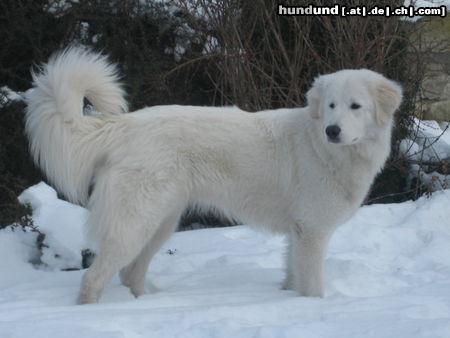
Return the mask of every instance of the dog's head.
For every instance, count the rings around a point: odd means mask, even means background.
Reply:
[[[402,98],[402,88],[396,83],[373,71],[363,69],[359,70],[344,70],[334,73],[317,77],[314,81],[312,87],[307,93],[308,109],[312,118],[319,121],[323,138],[329,142],[341,145],[348,145],[355,144],[369,138],[374,137],[380,126],[388,126],[392,124],[393,114],[400,105]]]

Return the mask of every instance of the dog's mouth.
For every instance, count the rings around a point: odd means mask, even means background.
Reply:
[[[337,144],[341,142],[340,139],[341,138],[334,138],[327,136],[327,138],[328,142],[332,143]]]
[[[334,138],[327,136],[327,141],[334,144],[347,145],[353,145],[359,142],[360,140],[360,138],[358,137],[353,138],[349,143],[342,143],[341,139],[338,137],[339,138]]]

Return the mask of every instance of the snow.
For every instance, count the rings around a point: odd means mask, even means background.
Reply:
[[[404,6],[406,7],[413,6],[417,9],[418,8],[429,8],[445,6],[447,9],[447,13],[450,12],[450,0],[405,0],[404,2]],[[408,21],[413,22],[417,22],[418,20],[423,18],[423,16],[415,16],[413,17],[402,17],[402,19]]]
[[[33,266],[29,262],[37,253],[32,244],[37,234],[9,228],[0,231],[0,337],[159,337],[384,337],[450,337],[450,191],[446,190],[435,192],[431,197],[398,204],[363,206],[354,217],[337,231],[331,242],[327,258],[327,296],[323,299],[297,297],[293,291],[283,291],[279,289],[284,276],[283,272],[285,243],[282,237],[256,231],[246,226],[198,230],[175,233],[159,252],[150,266],[147,285],[152,292],[136,300],[116,277],[107,288],[99,304],[77,306],[75,302],[83,271],[60,271],[80,263],[80,253],[87,245],[83,235],[83,223],[88,211],[57,198],[55,191],[43,182],[26,190],[19,199],[32,205],[35,224],[46,234],[43,260],[44,266]]]
[[[0,231],[0,251],[2,256],[0,260],[0,270],[1,274],[0,283],[1,293],[3,289],[9,287],[17,282],[17,280],[24,280],[28,278],[32,279],[37,274],[33,268],[28,262],[34,258],[37,254],[36,249],[34,248],[32,243],[36,241],[37,233],[25,233],[15,230],[7,229]]]
[[[66,269],[81,268],[82,264],[82,259],[81,252],[89,247],[88,242],[85,238],[83,226],[88,214],[87,210],[57,198],[56,190],[42,182],[25,190],[19,197],[19,201],[23,204],[30,204],[33,210],[33,222],[45,236],[44,245],[40,259],[49,269]]]
[[[429,185],[431,191],[441,190],[450,186],[450,177],[435,171],[429,170],[429,166],[425,163],[438,163],[442,161],[448,161],[450,158],[450,122],[439,123],[435,121],[420,120],[414,117],[414,126],[413,130],[408,137],[402,140],[399,144],[399,150],[407,159],[413,162],[410,172],[410,180],[419,176],[422,183]],[[424,162],[423,166],[419,165]]]
[[[400,145],[400,148],[404,154],[410,157],[411,159],[427,161],[438,161],[450,157],[450,132],[449,123],[444,123],[440,124],[435,121],[420,120],[414,117],[414,132],[407,138],[403,140]]]
[[[408,6],[412,5],[417,8],[422,7],[435,7],[446,6],[449,12],[450,10],[450,0],[405,0],[404,5],[404,6]]]
[[[0,87],[0,108],[8,104],[13,101],[23,101],[24,99],[22,94],[21,96],[21,93],[16,92],[12,90],[8,87],[6,86],[2,86],[4,87]]]

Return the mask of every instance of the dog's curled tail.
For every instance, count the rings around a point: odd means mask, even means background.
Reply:
[[[116,66],[110,63],[104,55],[95,53],[86,48],[79,46],[73,46],[52,56],[47,64],[43,65],[37,73],[33,73],[33,88],[28,91],[26,95],[27,104],[26,115],[26,131],[30,140],[30,149],[36,163],[41,167],[53,184],[73,202],[85,203],[87,199],[89,186],[91,182],[94,170],[101,156],[102,146],[108,142],[98,129],[102,127],[102,116],[83,116],[84,97],[88,99],[95,109],[104,115],[117,115],[127,110],[127,105],[122,88],[118,81],[118,74]]]
[[[33,104],[41,105],[45,103],[47,111],[59,114],[64,121],[69,121],[79,119],[83,116],[83,98],[86,97],[98,112],[109,114],[119,114],[127,110],[127,104],[124,98],[124,93],[118,81],[118,72],[116,66],[108,61],[106,56],[95,53],[84,47],[78,46],[73,46],[52,56],[38,74],[33,73],[33,80],[34,90],[30,93],[29,106]]]

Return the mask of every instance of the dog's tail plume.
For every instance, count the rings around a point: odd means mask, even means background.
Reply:
[[[27,92],[26,131],[30,139],[30,149],[36,163],[41,167],[53,184],[73,202],[85,203],[87,199],[89,186],[91,182],[95,167],[102,156],[102,149],[110,140],[101,135],[102,116],[83,116],[84,97],[88,99],[95,109],[104,115],[117,115],[127,110],[127,105],[123,91],[118,81],[118,73],[116,67],[108,61],[106,57],[92,52],[87,48],[76,46],[67,49],[51,57],[48,63],[42,66],[38,73],[33,73],[33,88]]]

